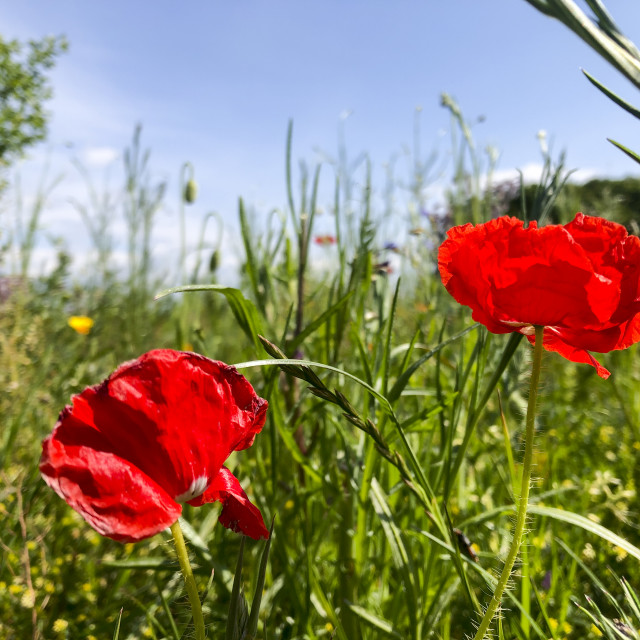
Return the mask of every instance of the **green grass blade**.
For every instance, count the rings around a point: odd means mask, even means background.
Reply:
[[[389,380],[389,376],[391,364],[391,343],[393,334],[394,320],[396,316],[401,281],[398,277],[390,310],[388,315],[386,336],[385,337],[384,350],[382,354],[382,362],[380,374],[383,381],[382,390],[383,394],[387,395]]]
[[[300,223],[296,213],[295,203],[293,197],[293,190],[291,164],[293,126],[293,122],[291,119],[288,124],[286,143],[286,162],[285,166],[286,170],[286,185],[288,202],[291,216],[294,226],[294,231],[297,236],[300,232]]]
[[[402,640],[403,636],[394,627],[392,623],[380,617],[373,614],[364,608],[354,604],[350,604],[348,608],[366,623],[377,631],[382,633],[388,636]]]
[[[254,344],[259,352],[260,350],[260,343],[258,337],[261,332],[261,322],[259,313],[253,302],[245,298],[242,292],[238,289],[215,284],[204,284],[200,285],[188,285],[167,289],[160,292],[153,298],[156,300],[171,294],[201,291],[207,291],[219,293],[225,296],[233,314],[241,328]]]
[[[528,510],[529,514],[549,517],[581,528],[599,537],[613,545],[619,547],[638,560],[640,560],[640,549],[629,542],[603,526],[592,521],[587,518],[577,514],[557,508],[535,505],[531,505]]]
[[[242,576],[242,570],[245,536],[241,536],[240,549],[239,549],[236,566],[227,622],[225,633],[225,640],[240,640],[240,636],[242,625],[243,611],[246,616],[246,603],[244,595],[241,588]]]
[[[624,100],[602,84],[587,72],[583,69],[582,71],[589,81],[595,86],[604,94],[615,103],[633,116],[640,119],[640,110]]]
[[[293,339],[289,345],[289,350],[294,351],[303,343],[305,339],[311,335],[321,327],[344,306],[354,293],[353,291],[350,291],[334,304],[323,312],[312,321]]]
[[[260,566],[249,618],[246,629],[246,636],[247,640],[253,640],[257,633],[259,615],[266,575],[268,561],[275,521],[275,516],[271,524],[268,541],[267,539],[261,558]]]
[[[398,399],[415,371],[442,349],[463,336],[481,326],[479,322],[459,332],[450,338],[442,342],[422,356],[405,370],[399,377],[389,393],[389,401],[393,403]]]
[[[123,608],[121,608],[118,617],[115,630],[114,631],[113,640],[118,640],[122,616],[123,614]]]
[[[491,591],[493,591],[497,580],[493,574],[482,567],[477,563],[463,555],[461,559],[469,568],[479,574],[485,581]],[[444,549],[452,556],[456,553],[455,549],[445,542],[427,531],[421,529],[420,534],[424,536]],[[518,598],[513,593],[509,588],[505,593],[505,597],[511,601],[521,612],[527,615]],[[529,622],[533,631],[543,640],[547,640],[548,637],[533,618],[529,617]]]
[[[162,603],[162,607],[169,622],[171,628],[171,632],[174,640],[181,640],[181,635],[178,629],[172,613],[167,599],[161,586],[156,579],[156,587],[160,598]]]
[[[640,155],[618,142],[613,140],[614,139],[607,138],[608,141],[622,151],[628,156],[636,162],[640,164]]]
[[[416,582],[414,567],[403,540],[402,532],[395,522],[384,492],[376,479],[372,477],[369,495],[374,509],[382,525],[391,553],[394,564],[403,575],[404,587],[406,591],[407,608],[412,628],[416,630],[418,622],[416,614],[421,608],[418,596],[418,586]]]
[[[241,234],[245,251],[246,263],[246,270],[255,300],[262,306],[262,295],[259,284],[259,270],[252,245],[252,240],[250,226],[248,222],[243,200],[242,198],[239,199],[238,208]]]

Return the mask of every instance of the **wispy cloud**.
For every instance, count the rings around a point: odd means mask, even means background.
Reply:
[[[84,163],[88,166],[94,168],[102,168],[112,163],[120,154],[119,150],[113,147],[105,146],[101,146],[99,147],[89,147],[82,151],[81,156]]]
[[[519,182],[521,178],[525,184],[535,184],[540,181],[544,168],[541,163],[529,163],[519,168],[513,168],[497,170],[492,175],[492,184],[498,184],[508,182]],[[602,173],[597,170],[592,168],[586,168],[571,172],[569,179],[572,182],[580,184],[589,181]],[[487,178],[485,175],[483,184],[486,184]]]

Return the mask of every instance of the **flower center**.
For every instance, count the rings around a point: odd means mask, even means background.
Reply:
[[[187,491],[175,497],[176,502],[181,503],[187,502],[201,495],[209,487],[209,480],[207,476],[201,476],[194,479],[191,483]]]

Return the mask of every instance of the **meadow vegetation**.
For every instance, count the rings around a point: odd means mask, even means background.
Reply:
[[[169,536],[161,535],[132,546],[102,538],[43,484],[37,466],[41,443],[72,394],[106,377],[118,364],[155,347],[187,349],[237,365],[270,405],[266,428],[233,469],[267,519],[276,518],[259,623],[262,638],[461,638],[472,632],[505,553],[517,491],[530,347],[516,337],[489,335],[443,289],[435,264],[436,250],[450,221],[487,220],[504,204],[492,189],[473,193],[473,180],[461,181],[446,214],[431,215],[413,192],[405,210],[393,210],[394,237],[384,237],[390,211],[377,200],[366,161],[355,173],[321,177],[316,169],[300,172],[300,186],[293,185],[291,134],[287,148],[289,211],[266,217],[238,208],[244,251],[240,287],[217,284],[214,255],[208,272],[187,279],[192,291],[153,299],[163,288],[152,269],[153,211],[165,194],[135,177],[135,157],[143,157],[137,133],[127,158],[122,216],[130,223],[128,272],[110,270],[110,252],[97,246],[95,267],[85,277],[70,277],[71,256],[61,251],[57,269],[36,279],[18,273],[4,276],[0,314],[2,417],[0,508],[3,516],[0,585],[0,635],[4,638],[108,638],[119,623],[120,638],[179,638],[189,634],[189,613]],[[637,475],[640,446],[637,387],[640,375],[635,348],[603,356],[613,376],[605,382],[590,368],[545,352],[532,500],[526,543],[499,625],[504,638],[572,638],[621,637],[589,617],[591,597],[606,616],[638,624],[621,578],[638,583]],[[216,525],[217,508],[185,509],[185,526],[212,638],[220,635],[226,620],[240,538]],[[565,171],[548,160],[544,180],[525,215],[532,220],[554,211],[563,223],[574,217],[561,190]],[[244,551],[243,576],[246,593],[253,594],[263,543],[249,542]],[[335,180],[335,200],[324,212],[322,237],[316,233],[318,180]],[[250,362],[285,357],[328,367],[288,363],[288,370]],[[68,320],[77,314],[91,317],[94,326],[73,330]],[[470,147],[457,148],[464,166]]]
[[[42,193],[29,213],[1,209],[0,311],[0,639],[184,638],[193,636],[190,612],[169,532],[124,546],[100,535],[44,485],[37,466],[43,441],[72,395],[106,378],[119,364],[155,347],[190,350],[237,366],[269,405],[267,424],[253,446],[227,462],[267,521],[275,521],[263,590],[259,585],[263,542],[246,541],[241,565],[243,588],[250,601],[257,587],[262,593],[257,637],[280,639],[459,639],[472,635],[491,594],[507,550],[519,488],[526,393],[532,349],[520,334],[492,335],[446,293],[437,270],[437,249],[452,224],[479,223],[506,213],[532,220],[567,223],[579,209],[627,224],[635,233],[637,192],[631,182],[568,185],[566,169],[547,155],[540,185],[487,185],[480,177],[491,172],[491,161],[478,156],[469,128],[454,100],[442,97],[452,116],[454,179],[443,211],[428,207],[430,156],[413,155],[410,175],[377,186],[368,161],[295,169],[292,129],[288,132],[284,170],[289,203],[282,209],[255,212],[239,202],[238,219],[243,251],[237,283],[218,282],[218,266],[225,250],[205,218],[197,247],[186,246],[184,226],[178,228],[177,276],[163,280],[153,262],[156,213],[168,197],[163,186],[148,179],[148,158],[138,129],[125,155],[123,187],[113,199],[93,192],[78,212],[93,245],[92,264],[74,273],[74,257],[61,244],[55,269],[34,278],[30,264],[47,202]],[[603,381],[593,369],[545,352],[536,429],[535,467],[525,543],[493,632],[505,639],[640,638],[638,498],[640,479],[640,371],[636,346],[600,357],[613,376]],[[226,631],[230,605],[240,621],[245,614],[232,587],[242,538],[218,525],[218,507],[193,508],[186,505],[182,519],[211,639],[240,637]],[[117,218],[126,225],[126,266],[117,266],[112,225]],[[181,212],[196,198],[191,167],[181,170]],[[531,2],[546,13],[563,0]],[[319,201],[328,188],[336,194],[330,202]]]

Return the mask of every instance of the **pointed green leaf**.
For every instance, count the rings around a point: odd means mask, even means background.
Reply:
[[[362,607],[357,605],[349,604],[349,609],[371,626],[377,630],[385,634],[395,638],[403,638],[402,634],[397,631],[393,626],[392,623],[371,613]]]
[[[626,147],[620,143],[609,138],[607,140],[626,154],[631,158],[638,163],[640,163],[640,155]]]
[[[256,585],[254,596],[251,607],[250,617],[247,626],[247,631],[246,640],[252,640],[256,637],[260,607],[265,581],[267,567],[275,520],[275,515],[270,526],[269,536],[262,554]]]
[[[237,560],[234,580],[231,597],[225,635],[225,640],[240,640],[240,634],[243,625],[241,623],[244,616],[246,616],[246,601],[241,588],[243,556],[245,540],[245,536],[242,536]]]
[[[628,103],[598,81],[583,69],[582,71],[589,81],[610,99],[619,106],[635,117],[640,119],[640,110]]]
[[[118,617],[115,630],[114,631],[113,640],[118,640],[121,622],[121,620],[123,612],[123,608],[121,608]]]
[[[160,292],[155,296],[155,300],[171,294],[199,291],[211,291],[224,295],[238,323],[244,332],[255,345],[257,350],[261,349],[258,337],[261,332],[261,322],[259,314],[253,302],[245,298],[243,294],[239,289],[213,284],[202,285],[186,285],[168,289]]]
[[[289,348],[291,351],[295,351],[303,342],[308,337],[328,321],[335,313],[341,309],[352,296],[355,291],[350,291],[328,309],[318,316],[303,329],[290,343]]]

